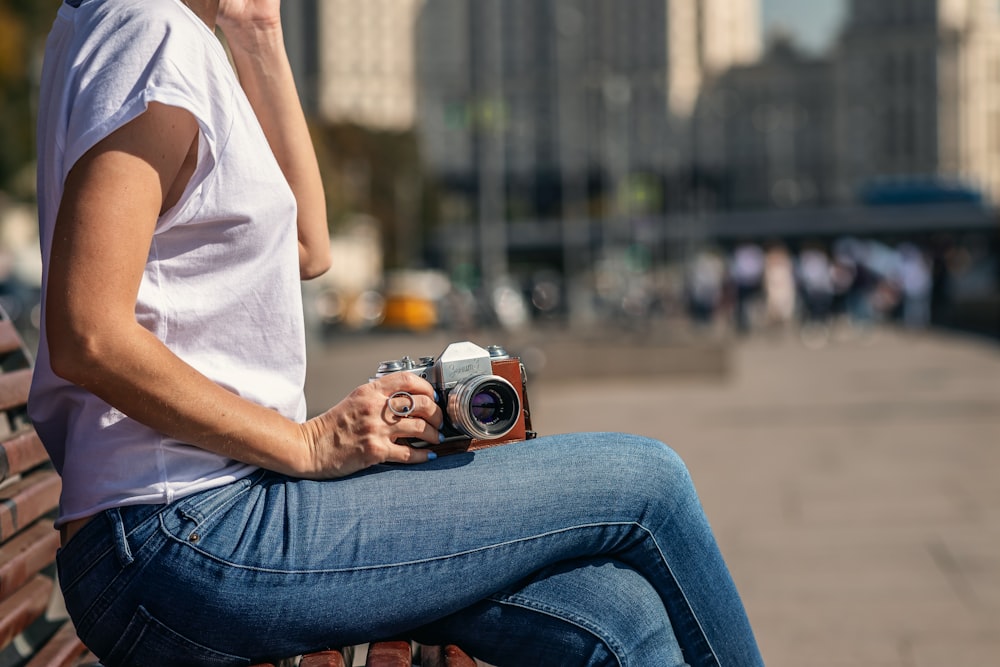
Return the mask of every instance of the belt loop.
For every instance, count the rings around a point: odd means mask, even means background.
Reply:
[[[128,543],[124,523],[119,508],[113,508],[106,511],[105,516],[106,516],[110,526],[118,558],[123,567],[130,565],[134,560]]]

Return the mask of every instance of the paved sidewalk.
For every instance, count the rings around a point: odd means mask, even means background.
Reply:
[[[1000,345],[933,333],[915,338],[882,331],[867,342],[844,342],[809,351],[793,340],[740,342],[733,351],[728,381],[615,380],[597,387],[543,385],[533,406],[540,431],[627,429],[666,440],[686,458],[744,599],[768,667],[920,667],[1000,665]]]
[[[545,374],[529,385],[536,429],[546,433],[580,430],[627,430],[666,440],[686,458],[743,597],[769,667],[935,667],[957,665],[1000,665],[1000,345],[954,335],[934,334],[910,336],[882,330],[866,341],[838,341],[818,350],[805,349],[794,339],[755,339],[737,343],[726,356],[729,373],[618,376],[569,380]],[[340,382],[349,383],[377,362],[379,343],[408,347],[382,350],[391,357],[410,352],[436,354],[436,341],[389,339],[368,343],[342,341],[353,364],[361,356],[363,369],[352,368]],[[310,404],[340,390],[319,379],[351,366],[340,354],[316,361]]]

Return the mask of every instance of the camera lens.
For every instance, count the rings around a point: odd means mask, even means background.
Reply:
[[[515,388],[504,378],[493,375],[486,375],[471,378],[459,383],[450,394],[448,400],[448,413],[454,425],[470,437],[481,439],[498,439],[509,433],[517,423],[521,410],[519,396]]]
[[[502,407],[501,401],[494,390],[488,390],[486,391],[481,391],[474,396],[471,403],[471,413],[474,419],[480,423],[490,424],[496,422],[498,414]]]

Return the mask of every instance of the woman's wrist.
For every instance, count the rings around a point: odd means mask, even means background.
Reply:
[[[241,55],[254,56],[266,56],[270,54],[284,54],[285,48],[281,23],[278,19],[257,19],[238,22],[219,24],[235,59]]]

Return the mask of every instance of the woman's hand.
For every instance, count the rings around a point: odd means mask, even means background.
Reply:
[[[325,413],[303,424],[304,434],[309,444],[313,469],[303,476],[321,478],[347,475],[375,464],[384,462],[421,463],[434,457],[429,450],[404,444],[407,439],[415,439],[431,443],[439,442],[443,414],[440,407],[435,403],[433,387],[425,380],[411,373],[394,373],[358,387],[342,401]],[[405,417],[397,415],[389,409],[389,397],[401,390],[412,395],[413,405]]]

